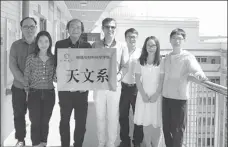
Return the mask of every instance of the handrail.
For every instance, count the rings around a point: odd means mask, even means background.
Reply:
[[[189,75],[188,80],[189,80],[205,87],[212,90],[213,91],[217,92],[226,96],[227,98],[227,87],[208,81],[210,80],[201,81],[195,77],[191,75]]]

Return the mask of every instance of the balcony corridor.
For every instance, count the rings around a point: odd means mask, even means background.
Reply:
[[[189,100],[188,107],[188,122],[186,128],[184,139],[183,147],[225,147],[227,139],[227,124],[225,124],[227,121],[226,114],[227,116],[227,88],[217,84],[208,81],[202,82],[197,81],[194,77],[190,77],[191,82],[190,95],[191,99]],[[90,92],[88,101],[89,101],[87,120],[87,129],[84,142],[83,147],[97,147],[98,143],[96,132],[96,118],[95,109],[93,101],[93,96]],[[58,102],[58,96],[56,90],[56,102],[50,122],[49,134],[48,143],[47,147],[59,147],[61,143],[60,142],[59,130],[60,112]],[[4,147],[12,147],[16,144],[16,140],[14,138],[14,130],[4,142]],[[25,141],[27,146],[31,146],[30,133],[30,122],[28,118],[28,112],[26,117],[27,121],[27,133]],[[74,118],[72,113],[70,122],[71,130],[71,146],[73,143]],[[130,136],[132,136],[133,125],[132,121],[130,121]],[[120,141],[118,132],[118,137],[116,141],[116,147]],[[165,147],[163,137],[162,142],[160,147]],[[130,120],[133,118],[132,113],[130,113]],[[210,107],[203,109],[206,105],[210,105]],[[202,130],[207,133],[202,134],[201,132]],[[214,96],[215,100],[212,99]]]

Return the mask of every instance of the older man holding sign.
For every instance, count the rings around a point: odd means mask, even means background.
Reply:
[[[72,88],[72,89],[68,87],[69,88],[63,89],[64,90],[58,92],[59,100],[60,112],[61,118],[60,123],[60,127],[61,147],[70,147],[70,128],[69,123],[71,116],[72,110],[74,109],[74,116],[76,123],[75,122],[74,139],[74,147],[82,147],[86,130],[86,124],[88,105],[88,91],[79,91]],[[55,47],[55,54],[57,70],[57,78],[58,84],[57,85],[58,89],[61,89],[62,85],[58,83],[63,81],[62,80],[62,71],[64,72],[65,66],[64,68],[62,67],[63,61],[60,61],[62,57],[61,55],[61,51],[64,52],[71,53],[67,51],[69,50],[68,49],[74,50],[78,50],[82,48],[83,48],[87,49],[92,47],[91,46],[88,42],[84,42],[80,41],[81,34],[84,32],[84,26],[82,22],[77,19],[73,19],[67,23],[67,29],[70,36],[70,37],[64,40],[57,41]],[[64,54],[64,55],[63,59],[67,61],[70,59],[70,54]],[[72,68],[68,68],[68,70],[72,70]],[[71,64],[70,63],[67,67],[71,66]]]

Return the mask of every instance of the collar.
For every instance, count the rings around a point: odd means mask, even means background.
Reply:
[[[70,47],[74,48],[78,48],[79,46],[79,39],[74,45],[72,42],[69,36],[67,39],[67,40]]]
[[[114,37],[114,39],[109,47],[107,44],[105,44],[105,38],[102,40],[104,47],[108,47],[110,48],[116,45],[116,41]]]
[[[25,38],[26,37],[22,37],[22,41],[25,43],[29,44]],[[36,38],[35,36],[31,44],[34,43],[35,43],[35,38]]]

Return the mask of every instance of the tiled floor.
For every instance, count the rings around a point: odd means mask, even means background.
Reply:
[[[83,147],[97,147],[98,143],[96,133],[96,118],[95,109],[92,96],[92,93],[90,93],[89,98],[89,103],[87,121],[87,128],[84,141]],[[55,147],[60,146],[59,124],[60,118],[60,113],[58,102],[58,98],[56,98],[56,104],[53,111],[52,117],[50,121],[49,135],[48,140],[48,145],[46,146]],[[4,147],[12,147],[16,144],[16,140],[14,138],[14,130],[4,142]],[[27,133],[25,141],[27,146],[31,146],[30,133],[30,122],[28,118],[28,112],[26,117],[27,121]],[[71,129],[71,146],[73,143],[73,138],[74,122],[73,113],[72,116],[70,123]],[[119,134],[116,143],[117,146],[119,143]],[[132,134],[132,131],[129,133]],[[133,127],[132,123],[131,126],[132,127]]]

